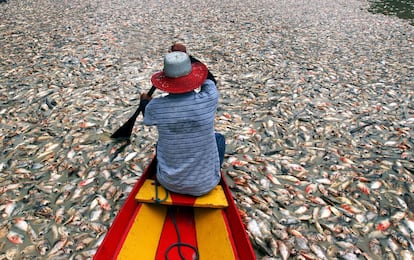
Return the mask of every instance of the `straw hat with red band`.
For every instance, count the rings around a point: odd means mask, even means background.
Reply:
[[[158,89],[170,93],[176,94],[189,92],[201,86],[201,84],[205,81],[207,77],[208,71],[207,67],[203,64],[198,62],[192,64],[189,57],[185,52],[175,51],[177,52],[172,52],[166,55],[164,59],[164,67],[163,71],[154,74],[151,79],[152,84]]]

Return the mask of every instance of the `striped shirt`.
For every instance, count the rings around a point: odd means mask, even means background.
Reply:
[[[214,122],[218,101],[218,91],[213,81],[207,79],[203,84],[199,92],[194,91],[182,94],[170,94],[165,96],[152,99],[145,108],[144,125],[156,125],[159,138],[157,144],[157,179],[165,188],[174,192],[196,196],[199,196],[207,193],[217,185],[220,179],[220,171],[219,158],[215,136],[214,126]]]

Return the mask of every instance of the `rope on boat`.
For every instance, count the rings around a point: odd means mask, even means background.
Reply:
[[[170,245],[165,252],[165,259],[168,260],[168,254],[171,249],[177,246],[179,254],[182,260],[185,260],[185,258],[182,253],[181,251],[181,247],[186,247],[190,248],[195,251],[195,256],[193,256],[193,260],[199,260],[199,254],[198,249],[194,246],[190,244],[181,242],[181,238],[179,229],[174,215],[173,208],[169,206],[168,210],[175,228],[177,235],[177,240],[178,242]]]
[[[166,194],[164,198],[162,199],[159,198],[158,193],[158,188],[160,185],[156,179],[155,182],[155,203],[158,204],[159,204],[167,200],[169,195],[169,194],[168,190],[165,189]]]
[[[177,234],[177,242],[172,244],[166,249],[165,254],[165,259],[168,260],[168,256],[169,252],[172,248],[176,247],[178,248],[178,252],[182,260],[186,260],[181,251],[181,247],[187,247],[192,249],[195,253],[195,255],[192,260],[199,260],[199,254],[198,249],[194,246],[190,244],[181,242],[181,237],[179,229],[174,215],[173,208],[174,207],[168,207],[168,212],[170,215]],[[165,189],[166,194],[164,198],[160,199],[158,195],[158,188],[160,185],[156,179],[155,182],[155,204],[159,204],[167,200],[169,195],[169,191]]]

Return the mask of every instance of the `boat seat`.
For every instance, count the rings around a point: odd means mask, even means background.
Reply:
[[[155,185],[155,180],[147,179],[142,186],[135,197],[136,201],[143,203],[157,203],[165,205],[190,206],[194,207],[213,208],[224,208],[228,206],[228,203],[222,187],[221,185],[217,185],[213,190],[206,194],[202,196],[197,197],[189,195],[178,194],[170,191],[167,192],[159,183],[156,190]],[[156,191],[158,194],[158,202],[155,201],[156,195]]]

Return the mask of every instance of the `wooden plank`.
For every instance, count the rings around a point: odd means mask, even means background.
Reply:
[[[128,259],[153,260],[155,257],[159,241],[163,228],[167,210],[167,207],[159,205],[143,204],[140,209],[128,234],[121,249],[117,259],[121,260]]]
[[[198,197],[195,203],[195,207],[220,208],[224,208],[228,206],[228,203],[222,187],[221,185],[217,185],[214,189],[205,195]]]
[[[196,227],[198,249],[200,255],[200,259],[207,260],[225,259],[227,260],[236,259],[232,243],[232,238],[229,232],[225,218],[224,220],[225,215],[221,209],[195,208],[194,211]]]
[[[158,192],[158,199],[161,200],[160,204],[168,205],[189,206],[197,207],[218,208],[224,208],[228,206],[228,203],[222,187],[218,184],[212,191],[205,195],[197,197],[169,192],[167,193],[165,189],[161,186],[157,186]],[[135,198],[139,202],[151,203],[155,203],[156,194],[155,185],[155,181],[147,179],[143,185],[140,189]]]

